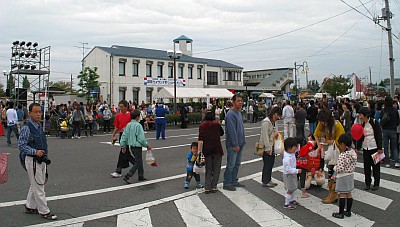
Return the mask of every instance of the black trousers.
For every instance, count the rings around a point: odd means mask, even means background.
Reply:
[[[143,160],[142,155],[142,147],[130,147],[131,151],[132,152],[134,157],[134,161],[132,166],[129,170],[127,174],[128,177],[132,177],[135,173],[137,170],[138,172],[138,177],[140,178],[144,176]]]
[[[205,190],[207,190],[216,189],[219,179],[221,167],[222,159],[222,155],[213,155],[209,156],[204,157],[206,161],[205,186]]]
[[[304,129],[304,125],[296,125],[296,136],[297,138],[301,138],[303,140],[301,141],[306,141]]]
[[[128,168],[129,166],[129,162],[133,164],[134,164],[135,160],[135,159],[132,155],[130,151],[130,149],[128,145],[126,148],[126,152],[124,153],[122,153],[122,147],[120,150],[117,164],[117,168],[116,168],[115,172],[121,174],[122,169],[124,168]],[[119,139],[119,143],[122,136],[122,132],[120,132]]]
[[[272,171],[274,164],[275,158],[275,154],[273,153],[270,155],[265,152],[264,151],[263,158],[263,162],[262,179],[262,183],[266,184],[270,182],[271,180],[272,175]]]
[[[305,188],[305,184],[307,172],[306,169],[304,169],[299,167],[296,169],[302,169],[302,173],[298,174],[297,175],[300,180],[300,186],[301,190],[303,188]]]
[[[192,171],[187,170],[186,182],[190,182],[193,176],[195,178],[196,182],[200,182],[200,175]]]
[[[372,181],[371,176],[371,169],[372,167],[372,172],[374,179],[374,185],[379,186],[380,184],[380,164],[379,162],[375,165],[371,155],[377,152],[378,151],[377,149],[367,150],[363,149],[364,172],[365,178],[365,184],[368,186],[370,186]]]
[[[106,131],[107,128],[108,132],[112,131],[110,129],[110,120],[104,120],[103,123],[104,121],[103,132],[107,132]]]

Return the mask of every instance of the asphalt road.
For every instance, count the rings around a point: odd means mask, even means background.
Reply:
[[[393,168],[382,174],[381,190],[363,193],[363,181],[356,180],[356,187],[359,191],[359,199],[354,202],[353,212],[357,214],[345,221],[337,221],[327,217],[333,212],[338,212],[334,205],[321,205],[320,200],[328,194],[325,189],[313,187],[309,190],[314,198],[303,202],[304,206],[292,211],[283,209],[283,190],[273,190],[261,187],[259,180],[259,173],[262,169],[262,160],[253,154],[253,147],[260,134],[260,123],[245,125],[247,144],[244,149],[239,175],[246,188],[238,191],[233,196],[222,190],[218,193],[206,195],[203,191],[194,189],[194,178],[189,191],[183,188],[184,177],[186,173],[186,156],[190,149],[191,142],[197,141],[198,127],[192,124],[187,130],[173,126],[167,127],[166,140],[155,140],[155,131],[151,131],[146,134],[158,163],[157,168],[145,164],[145,175],[150,181],[138,182],[136,176],[132,177],[134,184],[128,185],[120,178],[111,178],[110,174],[115,170],[119,148],[111,145],[111,134],[103,134],[77,139],[61,139],[52,137],[48,139],[51,164],[49,168],[49,180],[46,186],[46,194],[50,210],[58,215],[60,221],[52,223],[37,216],[24,214],[23,209],[29,185],[27,174],[19,164],[18,149],[7,147],[4,136],[0,143],[0,152],[9,152],[9,181],[5,184],[0,185],[0,226],[25,226],[39,224],[51,226],[133,226],[140,224],[138,220],[131,219],[143,215],[146,224],[157,226],[180,226],[191,225],[190,220],[199,218],[202,226],[224,225],[229,226],[268,226],[272,224],[269,220],[275,220],[276,216],[267,217],[267,221],[259,219],[266,213],[252,214],[253,208],[249,210],[242,207],[251,201],[250,205],[260,203],[261,211],[271,209],[278,214],[277,224],[286,226],[285,221],[290,220],[290,225],[317,226],[351,226],[358,224],[381,226],[396,226],[400,220],[398,213],[400,201],[399,185],[400,179],[399,170]],[[282,165],[281,157],[277,157],[273,176],[278,182],[283,179],[278,167]],[[189,212],[193,204],[200,204],[194,212]],[[222,165],[226,165],[226,156],[224,156]],[[357,172],[363,174],[362,168],[357,168]],[[222,183],[224,169],[219,179]],[[199,211],[207,210],[205,214]],[[185,214],[190,213],[189,218]]]

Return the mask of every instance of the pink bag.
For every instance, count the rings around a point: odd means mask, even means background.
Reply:
[[[9,153],[4,153],[0,154],[0,184],[3,184],[7,182],[8,180],[8,157]]]

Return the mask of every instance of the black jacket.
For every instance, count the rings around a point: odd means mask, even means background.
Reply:
[[[384,123],[382,121],[382,129],[384,130],[388,130],[397,131],[397,127],[399,124],[399,115],[398,111],[394,108],[390,109],[392,110],[389,110],[389,115],[390,119],[389,121]],[[388,110],[384,109],[381,111],[381,115],[380,119],[382,119],[384,112]]]
[[[381,126],[379,122],[373,118],[370,118],[369,121],[374,131],[374,137],[377,145],[377,149],[380,150],[382,150],[382,130]],[[361,136],[363,137],[359,140],[362,142],[364,141],[364,136]],[[365,127],[365,123],[363,121],[362,126]],[[360,144],[362,144],[361,142]],[[361,147],[360,148],[361,150]]]
[[[310,123],[317,122],[317,118],[318,110],[315,106],[316,105],[314,105],[310,106],[307,110],[307,114],[306,116],[307,120],[309,120]]]

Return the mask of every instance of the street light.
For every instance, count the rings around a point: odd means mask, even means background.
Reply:
[[[176,51],[175,48],[175,42],[174,45],[174,50],[168,50],[167,52],[167,56],[171,59],[173,59],[174,69],[173,75],[174,79],[174,97],[173,110],[175,114],[177,110],[176,90],[176,82],[177,84],[176,77],[176,59],[178,59],[182,56],[182,52],[179,50]]]

